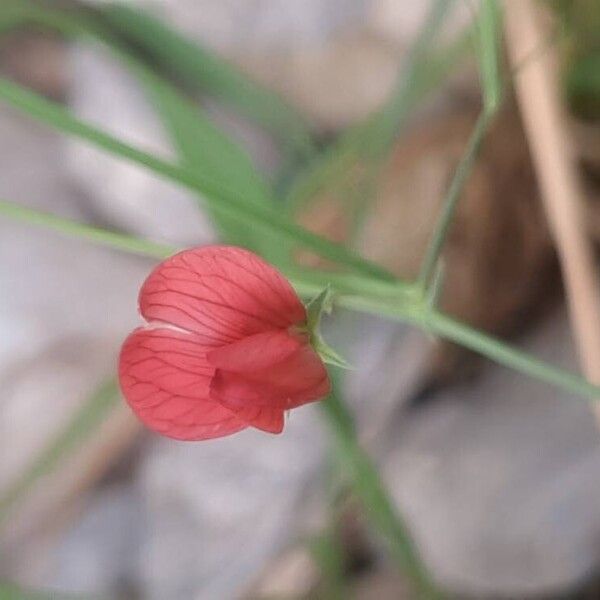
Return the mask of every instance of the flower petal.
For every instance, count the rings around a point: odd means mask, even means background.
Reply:
[[[275,434],[282,433],[284,426],[284,411],[265,407],[244,407],[236,411],[236,416],[250,425],[260,430]]]
[[[141,314],[149,321],[167,323],[197,334],[209,341],[224,344],[258,333],[274,329],[286,329],[305,320],[306,314],[304,307],[288,281],[275,269],[256,255],[244,249],[227,246],[205,246],[184,251],[166,260],[157,266],[144,283],[140,292],[139,302]]]
[[[211,350],[207,354],[207,360],[213,367],[240,373],[259,370],[272,366],[286,359],[303,345],[307,344],[307,338],[302,335],[292,335],[286,330],[278,329],[252,335],[227,345],[221,346]]]
[[[221,368],[217,369],[210,385],[210,397],[236,412],[243,407],[267,407],[280,410],[287,410],[322,398],[330,392],[330,384],[327,371],[322,362],[310,345],[304,345],[276,365],[247,372],[236,372]]]
[[[209,385],[215,369],[206,362],[207,345],[197,336],[168,329],[136,329],[126,340],[122,348],[119,361],[119,376],[121,388],[129,405],[144,424],[167,437],[183,440],[204,440],[232,434],[247,427],[247,423],[239,418],[231,411],[209,398]]]

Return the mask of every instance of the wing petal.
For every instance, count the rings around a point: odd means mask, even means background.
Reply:
[[[168,437],[183,440],[204,440],[228,435],[246,428],[247,424],[230,410],[209,397],[209,385],[215,369],[206,362],[206,347],[197,336],[167,329],[137,329],[127,338],[122,348],[119,360],[119,376],[121,388],[129,405],[143,423],[151,429]]]

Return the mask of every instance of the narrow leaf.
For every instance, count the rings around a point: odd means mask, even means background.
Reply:
[[[213,178],[225,185],[244,202],[258,206],[273,207],[274,202],[265,183],[252,165],[249,158],[237,145],[232,142],[207,119],[194,104],[185,98],[166,83],[156,78],[141,74],[147,89],[178,151],[182,165],[194,170],[198,174]],[[241,220],[223,215],[209,206],[210,213],[224,241],[249,248],[280,265],[290,261],[291,253],[290,246],[277,237],[269,236],[248,226]]]
[[[0,199],[0,215],[30,224],[45,227],[73,236],[81,237],[99,244],[133,253],[163,259],[175,253],[178,249],[172,246],[157,243],[120,233],[98,228],[34,209]]]
[[[106,4],[100,8],[101,14],[114,26],[145,51],[169,73],[178,76],[196,89],[211,94],[252,118],[288,145],[304,156],[310,155],[313,151],[310,131],[303,118],[276,94],[257,84],[233,66],[209,50],[184,38],[164,23],[146,13],[121,3]]]
[[[238,219],[250,226],[258,227],[264,232],[285,239],[312,250],[317,254],[364,275],[388,281],[395,281],[394,276],[375,264],[356,255],[342,247],[304,229],[271,209],[247,204],[235,193],[210,178],[197,173],[192,170],[175,165],[123,142],[115,137],[72,116],[69,110],[5,79],[0,78],[0,97],[18,109],[58,129],[90,142],[94,145],[104,149],[111,153],[146,167],[164,177],[202,194],[202,197],[211,208],[223,215]]]

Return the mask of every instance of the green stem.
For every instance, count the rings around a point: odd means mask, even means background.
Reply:
[[[456,320],[449,316],[436,310],[430,310],[423,300],[419,300],[404,304],[381,298],[365,298],[357,296],[346,295],[336,297],[335,302],[338,306],[382,316],[395,320],[409,323],[427,332],[455,342],[503,365],[539,380],[557,387],[566,392],[596,401],[600,399],[600,387],[589,382],[580,376],[542,361],[525,352]]]
[[[484,108],[489,114],[496,111],[500,103],[502,90],[499,60],[499,15],[500,11],[496,0],[483,0],[480,11],[479,26],[480,54],[479,58]]]
[[[179,250],[172,246],[153,242],[135,237],[94,227],[61,217],[0,199],[0,215],[32,225],[41,226],[64,233],[71,236],[80,237],[92,242],[102,245],[132,253],[155,258],[164,259]]]
[[[309,298],[320,292],[329,283],[334,293],[334,302],[337,306],[386,317],[398,321],[408,322],[428,332],[458,343],[499,363],[537,379],[556,386],[567,392],[581,396],[596,399],[600,397],[600,388],[572,373],[552,366],[495,338],[468,326],[430,307],[425,299],[413,289],[397,285],[392,282],[375,281],[367,286],[364,279],[348,275],[294,269],[284,271],[300,295]],[[177,252],[179,248],[155,243],[77,223],[73,221],[0,200],[0,214],[21,221],[49,227],[67,234],[119,249],[160,259]]]
[[[566,392],[589,398],[597,402],[600,398],[600,387],[590,383],[578,375],[553,366],[479,331],[440,312],[433,312],[421,321],[421,325],[424,329],[479,353],[505,366],[516,370],[533,378],[555,386]]]
[[[478,23],[479,61],[483,95],[483,109],[477,121],[444,200],[442,212],[437,222],[418,277],[418,284],[423,291],[429,286],[434,273],[458,203],[487,129],[499,106],[501,93],[501,84],[499,70],[498,6],[496,0],[483,0]]]
[[[377,265],[360,257],[341,246],[306,230],[275,211],[259,205],[251,205],[212,180],[190,169],[170,163],[130,145],[74,117],[63,107],[5,79],[0,78],[0,97],[21,111],[63,132],[69,133],[115,155],[148,168],[158,174],[200,194],[213,210],[223,216],[244,222],[249,226],[256,227],[268,234],[282,237],[312,250],[318,255],[348,267],[359,273],[382,280],[395,281],[393,275]]]
[[[184,249],[171,245],[158,243],[128,235],[84,224],[12,202],[0,199],[0,215],[31,225],[40,226],[94,243],[127,252],[159,259],[166,258]],[[394,281],[386,281],[368,279],[363,276],[341,273],[329,273],[297,268],[286,268],[285,272],[293,282],[299,294],[307,299],[314,296],[330,283],[341,293],[364,295],[374,294],[378,296],[396,299],[400,297],[412,298],[414,294],[413,286]]]
[[[334,391],[327,400],[321,404],[334,439],[340,462],[345,466],[353,481],[355,491],[367,510],[367,516],[388,544],[392,556],[398,563],[402,571],[409,579],[415,593],[415,597],[421,599],[430,599],[439,598],[440,594],[431,580],[411,540],[411,534],[401,515],[397,512],[378,475],[377,470],[368,456],[359,444],[353,422],[352,416],[338,394]]]
[[[468,142],[467,148],[460,161],[443,203],[442,212],[435,226],[432,237],[425,254],[418,278],[418,283],[422,290],[427,288],[433,276],[458,203],[469,175],[471,171],[483,138],[491,120],[492,114],[484,110],[479,117]]]

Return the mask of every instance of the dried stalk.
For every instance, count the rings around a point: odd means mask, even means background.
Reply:
[[[591,382],[600,383],[600,287],[591,243],[586,232],[584,197],[577,170],[574,150],[560,93],[556,53],[544,43],[547,35],[539,8],[534,0],[505,0],[505,29],[509,57],[513,67],[516,92],[548,222],[555,242],[563,275],[571,322],[582,372]],[[530,59],[535,49],[545,47],[545,51]],[[596,415],[600,424],[600,409],[596,408]]]

